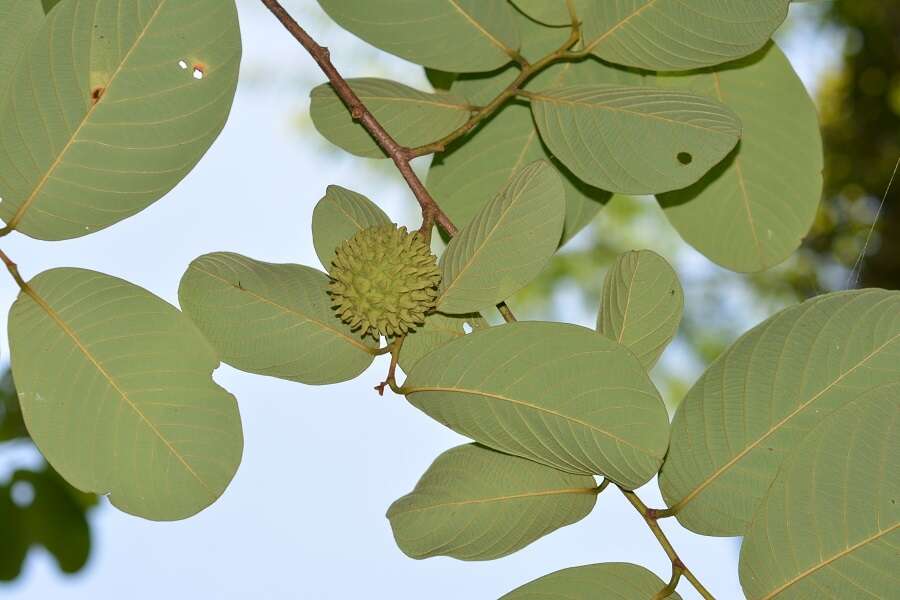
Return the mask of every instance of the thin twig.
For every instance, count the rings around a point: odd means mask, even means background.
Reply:
[[[672,574],[670,580],[665,587],[654,596],[653,600],[663,600],[669,597],[675,592],[683,571],[682,567],[673,563],[672,566]]]
[[[641,515],[660,544],[673,565],[673,569],[677,568],[680,570],[680,574],[687,578],[704,599],[709,600],[715,600],[713,595],[706,589],[682,561],[657,522],[656,518],[652,517],[647,507],[633,491],[629,491],[619,487],[620,490],[626,498]]]
[[[26,291],[30,290],[30,288],[20,274],[16,263],[11,260],[6,253],[0,250],[0,259],[5,265],[10,274],[21,290]]]
[[[374,387],[382,397],[386,387],[390,387],[392,391],[398,394],[402,394],[400,387],[396,382],[396,369],[398,364],[400,352],[406,336],[400,336],[390,343],[388,347],[390,349],[391,359],[387,377],[386,380]]]
[[[554,63],[570,59],[574,55],[568,50],[580,41],[581,37],[580,23],[575,19],[572,26],[570,36],[556,51],[552,52],[534,63],[522,65],[519,75],[490,102],[475,112],[467,122],[446,136],[434,142],[410,149],[409,156],[416,157],[443,151],[453,142],[470,132],[482,122],[494,115],[506,102],[519,94],[523,85],[535,75]]]
[[[366,129],[376,142],[393,161],[404,178],[420,205],[423,215],[430,216],[452,237],[458,230],[428,192],[422,182],[413,170],[409,160],[415,157],[407,148],[400,145],[384,128],[366,107],[331,62],[330,53],[328,49],[318,44],[297,22],[277,0],[260,0],[271,11],[284,27],[307,51],[327,77],[333,89],[346,106],[352,117]]]
[[[502,302],[497,305],[497,308],[506,323],[516,322],[517,320],[511,310],[505,302]]]
[[[430,152],[417,153],[418,149],[410,149],[399,144],[384,128],[355,93],[331,61],[329,50],[316,42],[298,23],[277,0],[260,0],[271,11],[284,27],[307,51],[327,77],[333,89],[347,107],[353,119],[357,121],[365,128],[378,144],[392,159],[418,201],[422,212],[423,223],[419,231],[430,241],[431,229],[435,222],[451,237],[458,233],[458,229],[429,193],[410,165],[410,159]],[[554,53],[534,64],[523,68],[523,73],[529,73],[525,77],[519,76],[523,81],[552,62]],[[502,93],[497,99],[479,112],[485,118],[517,91],[513,90],[504,98]],[[512,312],[504,303],[497,307],[507,322],[516,321]],[[568,48],[577,41],[577,31],[573,28],[573,34],[563,48]],[[468,130],[465,125],[457,131],[459,137]],[[479,119],[476,115],[470,129],[476,125]]]

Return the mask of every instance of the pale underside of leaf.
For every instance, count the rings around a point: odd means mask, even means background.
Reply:
[[[597,325],[598,331],[630,349],[648,370],[653,367],[666,347],[676,334],[683,310],[684,299],[681,285],[672,267],[660,255],[648,250],[629,252],[619,256],[609,271],[604,283],[602,303]]]
[[[615,600],[653,599],[666,585],[657,575],[645,568],[638,565],[627,563],[602,563],[564,569],[547,575],[526,584],[503,596],[500,600],[595,600],[599,598]],[[666,597],[672,600],[681,600],[677,592]]]
[[[227,119],[236,87],[241,49],[236,9],[233,0],[145,0],[123,3],[112,0],[64,2],[51,11],[15,76],[14,91],[0,108],[0,215],[8,226],[34,238],[53,240],[78,237],[106,227],[136,213],[164,195],[189,172],[213,142]]]
[[[371,364],[376,341],[353,331],[338,318],[331,307],[331,300],[327,293],[328,277],[322,272],[300,265],[266,263],[231,253],[215,253],[200,257],[191,263],[179,286],[179,300],[183,309],[220,353],[224,362],[244,371],[315,385],[334,383],[355,378]]]
[[[681,403],[674,420],[671,446],[660,476],[660,486],[667,503],[676,511],[679,521],[691,530],[708,535],[742,535],[775,476],[781,463],[803,436],[830,413],[877,387],[900,382],[900,293],[876,289],[828,294],[783,311],[744,335],[709,368]]]
[[[559,160],[586,183],[617,193],[636,195],[679,189],[693,183],[731,151],[740,137],[740,120],[725,106],[702,96],[680,91],[606,84],[592,84],[551,89],[529,94],[536,124],[543,140]]]
[[[556,250],[561,236],[565,212],[564,190],[560,176],[547,161],[537,161],[521,169],[506,188],[482,209],[451,241],[441,260],[442,276],[437,304],[440,311],[459,314],[475,312],[499,303],[531,281],[541,270]]]
[[[593,0],[575,0],[576,11],[583,22],[584,46],[598,57],[613,63],[655,71],[685,71],[724,63],[749,55],[761,48],[787,16],[790,0],[693,0],[689,3],[679,0],[627,0],[612,2],[597,2]]]
[[[513,18],[513,9],[506,0],[319,0],[319,4],[338,24],[376,47],[421,65],[450,72],[475,72],[492,70],[509,62],[519,47],[519,37]]]
[[[329,185],[324,196],[317,204],[312,215],[312,228],[313,244],[317,255],[325,271],[330,271],[336,248],[343,242],[362,230],[367,228],[391,223],[390,219],[379,207],[364,196],[353,191],[334,185]]]
[[[410,403],[460,433],[497,450],[526,458],[575,474],[603,474],[626,487],[639,487],[656,473],[668,442],[668,418],[660,398],[641,365],[628,351],[595,332],[579,327],[552,323],[514,323],[479,331],[454,341],[425,356],[415,366],[404,385]]]
[[[685,240],[716,263],[733,270],[747,272],[765,270],[785,260],[797,249],[813,223],[822,193],[823,148],[816,109],[803,84],[780,49],[773,43],[758,54],[720,70],[684,76],[658,78],[660,85],[689,89],[726,104],[737,113],[743,123],[742,140],[730,156],[693,186],[659,196],[668,218]]]
[[[433,142],[451,133],[466,122],[472,109],[464,99],[447,93],[426,93],[392,81],[370,78],[346,80],[351,88],[388,133],[402,146],[415,147]],[[372,158],[387,158],[386,154],[361,124],[353,120],[347,108],[328,83],[315,88],[311,93],[310,116],[318,131],[331,142],[354,155]]]
[[[10,342],[13,349],[13,370],[25,421],[32,437],[50,464],[73,485],[85,491],[110,494],[112,503],[127,512],[158,521],[186,518],[210,504],[222,493],[237,469],[243,446],[239,413],[233,397],[213,382],[210,376],[219,363],[216,354],[190,322],[173,307],[138,287],[113,277],[78,269],[54,269],[38,276],[27,285],[10,312]]]
[[[42,24],[45,15],[38,0],[6,0],[0,7],[0,113],[13,86],[13,76],[30,43]]]
[[[436,312],[427,316],[424,324],[413,331],[406,337],[400,352],[398,363],[405,373],[409,373],[417,362],[424,356],[438,348],[466,334],[466,325],[472,330],[483,329],[489,326],[480,314],[458,315],[447,315]]]
[[[596,501],[596,482],[592,477],[565,473],[524,459],[497,452],[474,444],[452,448],[437,458],[410,493],[394,502],[387,513],[398,545],[409,556],[419,559],[441,555],[467,560],[491,560],[514,552],[559,528],[578,521],[590,512]]]
[[[891,598],[900,590],[900,580],[894,567],[900,542],[900,510],[896,503],[900,488],[896,475],[900,470],[900,438],[896,429],[900,396],[900,383],[879,388],[828,417],[803,440],[785,463],[756,515],[742,546],[740,566],[741,583],[749,599],[829,597],[834,598]]]

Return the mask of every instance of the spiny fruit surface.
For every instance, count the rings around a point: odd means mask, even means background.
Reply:
[[[410,233],[405,228],[390,224],[362,229],[338,247],[332,265],[329,293],[334,301],[334,308],[340,318],[354,329],[361,328],[364,333],[371,333],[374,337],[403,335],[416,326],[424,323],[426,314],[435,307],[440,274],[436,259],[425,242],[416,232]]]

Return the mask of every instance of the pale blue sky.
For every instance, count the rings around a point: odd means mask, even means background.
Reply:
[[[642,521],[614,489],[604,492],[591,516],[499,561],[468,563],[442,557],[413,562],[396,549],[384,511],[395,498],[408,492],[438,453],[464,440],[412,408],[403,398],[387,394],[382,399],[371,390],[385,373],[386,363],[380,359],[358,380],[336,386],[312,387],[241,373],[223,365],[214,377],[238,397],[244,425],[245,449],[242,467],[222,499],[199,515],[178,523],[151,523],[103,506],[91,513],[96,545],[88,568],[76,577],[62,577],[45,551],[32,552],[22,577],[13,585],[0,587],[0,595],[13,599],[289,598],[318,599],[377,598],[492,599],[542,574],[570,566],[599,562],[628,561],[643,564],[667,580],[670,564]],[[415,222],[413,198],[391,173],[371,170],[362,160],[332,152],[308,126],[298,131],[295,118],[306,110],[308,88],[322,79],[313,64],[256,1],[240,0],[244,46],[244,75],[229,125],[205,159],[171,194],[137,216],[95,235],[65,242],[44,244],[16,234],[3,239],[3,249],[18,262],[26,278],[55,266],[78,266],[124,277],[175,303],[179,277],[193,257],[210,251],[230,250],[263,260],[318,265],[310,239],[310,213],[328,184],[334,183],[365,193],[401,222]],[[383,74],[424,86],[419,69],[378,53],[328,24],[313,0],[284,2],[332,52],[334,60],[347,76]],[[664,520],[663,525],[682,557],[720,599],[741,598],[736,572],[737,546],[735,539],[703,538]],[[812,40],[801,27],[785,46],[805,80],[810,84],[837,51],[834,38]],[[2,449],[0,471],[36,461],[31,452]],[[10,279],[0,277],[0,306],[7,307],[18,292]],[[704,269],[705,262],[686,247],[679,248],[685,267]],[[639,492],[649,505],[662,505],[654,483]],[[590,326],[594,317],[573,306],[569,320]],[[4,357],[9,355],[3,318],[0,345]],[[697,597],[685,582],[678,589],[686,599]]]

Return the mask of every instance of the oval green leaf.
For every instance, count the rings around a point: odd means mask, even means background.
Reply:
[[[408,334],[405,339],[399,355],[398,363],[405,373],[409,373],[417,362],[423,357],[434,350],[466,334],[467,325],[473,330],[484,329],[490,325],[477,313],[468,315],[446,315],[436,312],[427,316],[424,324]]]
[[[682,188],[695,182],[733,149],[741,134],[740,121],[731,110],[718,102],[688,92],[641,87],[595,84],[562,87],[529,94],[536,124],[544,141],[557,158],[577,176],[588,183],[615,193],[636,195],[662,192]]]
[[[462,337],[428,354],[416,364],[403,386],[411,403],[431,417],[463,435],[496,450],[535,461],[570,473],[605,476],[631,490],[647,482],[659,469],[668,444],[669,426],[667,411],[642,365],[628,350],[586,328],[566,324],[531,322],[519,322],[494,327]]]
[[[566,211],[562,242],[568,241],[594,218],[611,194],[582,182],[555,158],[541,140],[526,103],[516,102],[507,105],[472,134],[437,157],[429,170],[427,184],[430,192],[458,226],[464,227],[479,209],[503,188],[522,166],[541,159],[549,161],[560,174],[565,189]],[[526,84],[526,89],[540,89],[591,83],[619,83],[625,85],[639,85],[644,77],[625,70],[611,67],[589,56],[583,60],[553,65],[537,75]],[[461,77],[454,82],[452,92],[464,95],[471,104],[485,104],[511,83],[518,71],[512,68],[497,73]],[[540,26],[521,16],[519,28],[523,34],[523,54],[530,60],[537,60],[563,43],[568,32]]]
[[[828,414],[881,386],[900,382],[900,292],[864,290],[828,294],[786,309],[745,334],[710,366],[680,404],[674,419],[671,446],[660,476],[660,486],[665,499],[684,526],[700,534],[730,536],[744,534],[786,455]]]
[[[84,491],[109,495],[112,504],[126,512],[154,520],[175,520],[190,517],[220,497],[235,473],[241,458],[243,443],[240,418],[234,397],[215,383],[210,375],[220,364],[215,352],[191,322],[177,309],[143,289],[117,278],[84,269],[64,268],[47,271],[32,279],[10,309],[9,328],[13,372],[23,416],[31,437],[51,466],[75,487]]]
[[[0,6],[0,114],[5,106],[8,95],[13,88],[13,78],[20,61],[27,52],[29,45],[36,34],[40,29],[44,19],[44,12],[38,0],[5,0]]]
[[[650,250],[630,251],[619,256],[608,272],[604,282],[602,302],[597,324],[598,331],[630,349],[648,370],[652,368],[675,335],[681,320],[684,303],[683,290],[675,272],[664,258]]]
[[[519,36],[515,26],[513,10],[506,0],[319,0],[319,4],[340,26],[380,49],[421,65],[450,72],[475,72],[492,70],[509,62],[519,47]]]
[[[438,556],[449,556],[463,560],[492,560],[515,552],[555,530],[583,519],[595,507],[597,492],[596,481],[590,476],[569,474],[528,460],[494,451],[474,443],[451,449],[440,455],[423,475],[412,492],[396,500],[387,512],[397,544],[406,555],[416,559]]]
[[[396,141],[405,147],[415,147],[433,142],[451,133],[467,121],[471,113],[471,107],[463,98],[446,92],[426,93],[402,84],[382,79],[370,78],[348,79],[348,84],[379,122]],[[337,146],[354,155],[370,158],[387,158],[386,154],[361,124],[353,120],[349,111],[334,91],[330,84],[322,84],[311,91],[310,116],[316,128],[324,137]]]
[[[503,596],[500,600],[595,600],[599,598],[615,598],[624,600],[651,599],[666,587],[666,583],[652,572],[641,566],[629,563],[602,563],[564,569],[542,577],[526,584]],[[673,593],[666,597],[671,600],[681,600],[679,594]]]
[[[660,78],[660,84],[684,87],[726,104],[740,117],[743,127],[742,138],[738,146],[726,160],[689,188],[662,195],[659,199],[669,220],[685,240],[714,262],[735,271],[748,272],[764,270],[782,262],[796,250],[814,222],[822,191],[823,150],[816,109],[803,84],[780,49],[773,44],[760,54],[724,69],[687,76]]]
[[[740,563],[740,576],[743,589],[749,599],[794,599],[822,597],[825,589],[829,598],[893,598],[900,592],[900,579],[893,568],[900,545],[900,507],[896,504],[900,493],[900,434],[897,430],[900,384],[881,387],[829,416],[806,437],[787,460],[755,517],[742,545]]]
[[[329,185],[323,198],[317,203],[312,216],[312,230],[313,244],[317,255],[324,268],[329,272],[337,247],[344,241],[350,238],[359,231],[367,228],[391,223],[390,219],[379,207],[364,196],[353,191],[334,185]]]
[[[211,253],[195,259],[184,274],[179,287],[179,301],[183,309],[219,352],[224,362],[243,371],[314,385],[331,384],[355,378],[371,364],[376,341],[354,332],[335,315],[327,292],[328,276],[317,270],[302,265],[265,263],[232,253]]]
[[[688,6],[683,0],[628,0],[613,2],[598,2],[594,0],[575,0],[576,11],[582,21],[585,48],[601,59],[614,63],[654,71],[685,71],[724,63],[749,55],[761,48],[786,18],[790,0],[692,0]]]
[[[557,249],[561,235],[565,212],[564,190],[561,178],[547,161],[537,161],[521,169],[502,192],[480,210],[478,214],[451,241],[441,259],[441,281],[437,306],[443,312],[460,314],[474,312],[499,303],[523,287],[538,275]]]
[[[88,0],[63,2],[49,14],[15,76],[14,90],[0,110],[0,167],[0,216],[10,228],[39,239],[56,240],[78,237],[109,226],[140,211],[166,194],[194,167],[219,134],[229,114],[237,82],[241,50],[237,13],[233,0],[148,0],[139,3],[116,0]]]

